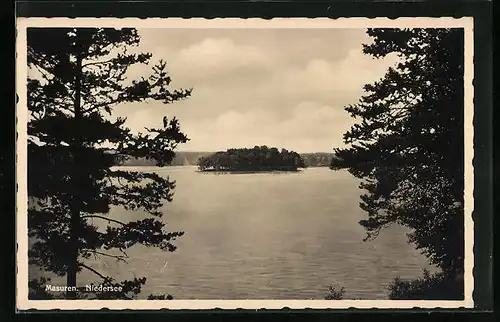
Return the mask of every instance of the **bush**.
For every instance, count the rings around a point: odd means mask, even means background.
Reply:
[[[423,277],[413,280],[403,280],[398,277],[389,286],[389,298],[392,300],[460,300],[464,298],[463,279],[457,278],[451,274],[447,274],[442,272],[431,275],[428,270],[424,270]]]
[[[159,295],[150,294],[147,298],[147,300],[173,300],[173,297],[171,295],[167,295],[163,294]]]
[[[329,291],[327,295],[325,296],[325,300],[342,300],[345,292],[345,288],[343,287],[339,288],[341,289],[337,291],[335,287],[329,286]]]
[[[35,279],[31,279],[28,283],[28,290],[29,288],[28,299],[31,300],[47,300],[54,299],[57,297],[52,294],[48,292],[44,289],[46,284],[51,282],[51,278],[40,277],[42,278]]]

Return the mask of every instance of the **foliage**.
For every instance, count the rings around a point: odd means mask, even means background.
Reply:
[[[303,161],[299,154],[293,151],[288,151],[282,148],[281,152],[276,148],[269,148],[266,146],[256,146],[252,149],[245,148],[241,149],[229,149],[225,152],[218,152],[210,156],[200,158],[198,163],[200,171],[207,171],[211,170],[220,171],[274,171],[278,170],[285,171],[295,171],[299,168],[304,168],[305,166]]]
[[[329,291],[327,295],[325,296],[325,300],[342,300],[344,296],[345,292],[345,288],[343,287],[340,288],[340,290],[336,290],[336,288],[332,286],[329,286]]]
[[[174,298],[170,295],[166,295],[162,294],[160,295],[156,295],[150,294],[147,299],[150,300],[171,300]]]
[[[464,254],[463,207],[464,168],[463,129],[463,54],[464,38],[462,29],[369,29],[368,34],[374,39],[374,43],[364,46],[364,52],[377,58],[397,53],[401,61],[394,68],[390,68],[382,79],[364,87],[366,93],[357,104],[345,107],[348,113],[359,121],[344,135],[344,142],[351,145],[347,148],[335,150],[337,158],[332,160],[331,169],[347,168],[356,177],[362,179],[361,187],[366,193],[361,196],[360,207],[368,213],[368,218],[359,222],[367,231],[367,238],[375,238],[382,229],[395,223],[412,228],[408,239],[428,257],[431,263],[439,266],[443,272],[459,285],[463,285],[463,258]]]
[[[413,280],[408,281],[397,278],[389,285],[389,299],[394,300],[440,300],[444,299],[453,300],[459,300],[463,298],[460,283],[455,280],[449,275],[442,272],[436,273],[431,275],[428,270],[424,270],[423,277]]]
[[[107,153],[104,143],[121,154],[154,160],[158,166],[163,166],[172,160],[176,146],[189,140],[180,130],[178,120],[164,118],[162,128],[145,129],[145,133],[134,134],[125,126],[125,118],[110,119],[113,109],[120,103],[158,101],[167,104],[189,97],[192,90],[174,90],[170,88],[171,79],[166,70],[166,63],[161,61],[153,67],[150,76],[130,81],[126,73],[132,65],[148,65],[152,55],[147,53],[129,53],[128,49],[139,44],[140,38],[135,29],[87,28],[29,28],[28,33],[28,107],[29,111],[28,136],[28,195],[34,203],[30,205],[28,216],[29,236],[35,241],[29,252],[29,264],[38,266],[59,276],[67,276],[67,286],[76,286],[76,274],[83,269],[89,270],[107,285],[122,285],[123,293],[98,295],[105,298],[133,298],[147,280],[143,278],[117,283],[112,277],[103,275],[84,262],[90,257],[111,257],[122,261],[127,249],[138,243],[174,252],[173,241],[184,232],[169,232],[161,219],[163,202],[172,200],[175,183],[156,174],[112,169],[115,156]],[[121,207],[146,217],[131,222],[109,217],[110,206]],[[83,297],[79,292],[66,292],[66,298]],[[122,255],[110,252],[114,249],[120,251]]]
[[[52,280],[49,278],[41,277],[43,278],[35,279],[31,279],[28,283],[28,288],[29,292],[28,297],[31,300],[38,300],[57,299],[57,296],[46,291],[45,289],[45,285],[49,284]],[[61,300],[64,297],[60,296]]]

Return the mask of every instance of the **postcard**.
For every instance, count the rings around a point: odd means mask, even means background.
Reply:
[[[473,18],[425,18],[253,19],[17,18],[17,109],[17,309],[171,309],[434,308],[473,308],[474,224],[472,218],[473,203]]]

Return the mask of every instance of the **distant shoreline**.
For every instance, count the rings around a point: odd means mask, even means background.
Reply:
[[[278,170],[274,169],[268,170],[221,170],[210,169],[206,170],[199,170],[195,172],[203,173],[207,173],[226,174],[244,174],[263,173],[294,173],[304,171],[300,169],[292,170]]]
[[[203,157],[208,157],[217,152],[186,152],[176,151],[174,157],[169,164],[164,165],[167,166],[198,166],[199,160]],[[315,153],[309,153],[299,154],[303,160],[306,167],[329,167],[333,158],[335,157],[333,153],[326,153],[319,152]],[[125,157],[126,159],[121,162],[117,162],[116,166],[155,166],[156,162],[153,160],[149,160],[142,158]],[[109,152],[113,154],[113,151]]]
[[[231,170],[232,173],[233,172],[292,172],[303,171],[299,169],[295,170]],[[154,164],[118,164],[114,166],[121,167],[160,167]],[[163,168],[170,167],[198,167],[197,165],[187,164],[180,164],[182,165],[174,164],[167,164],[163,166],[162,165]],[[230,172],[230,171],[224,171],[211,169],[209,170],[198,170],[198,172]],[[309,168],[327,168],[330,166],[328,165],[319,165],[317,166],[307,166],[306,169]]]

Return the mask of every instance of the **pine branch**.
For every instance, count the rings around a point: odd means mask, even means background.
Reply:
[[[83,64],[82,67],[84,67],[96,65],[112,63],[115,58],[110,59],[105,61],[91,62]]]
[[[89,249],[88,251],[92,253],[100,255],[117,259],[117,261],[123,261],[123,262],[128,264],[128,262],[123,258],[129,258],[129,257],[126,253],[122,251],[123,254],[126,254],[124,255],[113,255],[101,252],[95,250]]]
[[[84,109],[82,109],[83,113],[87,113],[98,110],[98,109],[119,103],[123,101],[124,101],[123,97],[118,97],[118,98],[110,100],[109,101],[98,104],[95,104],[91,107]]]
[[[33,64],[35,67],[46,81],[50,82],[53,80],[48,77],[48,74],[53,74],[53,72],[52,72],[46,68],[46,67],[39,64]],[[71,86],[65,83],[62,83],[62,84],[68,92],[71,92],[72,90]]]
[[[48,75],[49,73],[46,69],[39,65],[35,64],[34,66],[43,77],[46,81],[50,82],[52,80],[48,77],[47,73]]]
[[[100,277],[105,281],[111,282],[113,279],[107,276],[105,276],[100,273],[91,267],[81,263],[79,263],[79,266],[85,268]]]
[[[98,215],[86,215],[81,217],[82,219],[89,218],[97,218],[109,221],[110,222],[114,222],[120,224],[124,226],[126,225],[126,223],[113,219]]]

